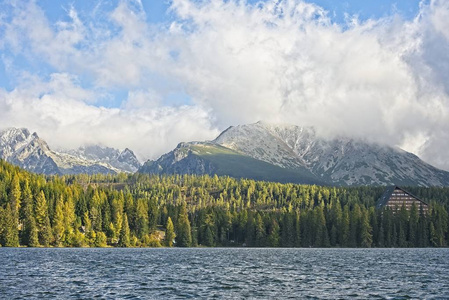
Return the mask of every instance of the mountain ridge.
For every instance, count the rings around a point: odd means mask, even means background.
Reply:
[[[179,173],[194,174],[211,174],[229,175],[230,172],[218,172],[216,164],[212,155],[207,156],[209,167],[207,172],[205,168],[205,153],[195,155],[193,146],[206,144],[220,146],[233,151],[243,157],[250,158],[279,167],[286,172],[296,171],[300,172],[287,180],[296,183],[309,182],[306,178],[315,180],[315,184],[322,184],[347,186],[368,185],[388,185],[392,184],[430,186],[442,186],[449,185],[449,172],[438,169],[426,163],[413,154],[396,147],[387,146],[347,137],[324,138],[317,136],[314,127],[304,127],[288,124],[275,124],[264,122],[259,122],[252,124],[230,126],[211,141],[188,143],[182,143],[170,153],[178,155],[178,159],[171,159],[175,156],[163,155],[157,160],[138,170],[141,172],[162,174],[175,165]],[[231,170],[235,177],[245,177],[243,173],[239,176],[237,170]],[[204,170],[204,172],[193,172],[195,163],[204,166],[195,166],[199,170]],[[183,169],[181,166],[189,161],[190,169]],[[183,156],[176,152],[181,152],[186,153],[191,152],[191,156]],[[264,176],[276,180],[276,176]]]
[[[141,165],[132,151],[127,148],[122,151],[113,148],[97,146],[97,145],[83,147],[73,150],[62,150],[56,151],[52,150],[44,140],[40,138],[35,131],[32,135],[29,130],[25,128],[16,128],[12,127],[0,131],[0,158],[12,163],[32,172],[50,175],[76,174],[83,173],[91,174],[100,173],[106,174],[124,172],[133,173],[139,169]]]

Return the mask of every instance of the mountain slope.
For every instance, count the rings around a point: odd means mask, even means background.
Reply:
[[[10,128],[0,132],[0,158],[12,163],[32,172],[50,175],[55,174],[74,174],[85,173],[89,174],[102,173],[136,172],[140,164],[132,151],[128,149],[121,151],[111,148],[105,148],[97,146],[92,146],[69,151],[54,151],[50,149],[45,141],[39,138],[36,133],[31,134],[27,129]]]
[[[220,155],[213,153],[206,155],[196,155],[204,160],[192,159],[186,153],[191,152],[194,156],[196,147],[207,144],[222,147],[242,157],[251,158],[278,168],[276,172],[264,168],[265,178],[275,181],[307,182],[349,186],[364,185],[387,185],[394,184],[405,185],[438,186],[449,185],[449,172],[438,169],[424,162],[414,155],[398,148],[380,145],[345,137],[338,137],[326,139],[317,136],[313,128],[282,124],[271,124],[263,122],[253,124],[231,127],[222,132],[214,141],[202,143],[187,143],[152,163],[153,167],[139,169],[143,172],[158,173],[189,173],[196,169],[196,174],[220,174],[241,177],[255,178],[254,174],[244,172],[248,167],[241,158],[239,164],[233,164],[229,158],[225,161],[220,159]],[[176,165],[176,170],[168,171]],[[181,152],[181,148],[189,149]],[[188,160],[188,168],[184,167]],[[221,162],[220,173],[218,167]]]
[[[46,143],[38,137],[36,133],[32,134],[26,129],[22,129],[10,128],[10,129],[0,132],[0,158],[19,166],[37,173],[52,174],[62,174],[54,161],[51,157],[51,151]]]
[[[139,171],[143,173],[160,174],[194,174],[225,175],[237,178],[251,178],[257,180],[300,183],[309,184],[324,184],[307,170],[302,168],[288,170],[272,164],[247,156],[228,148],[209,142],[202,143],[196,142],[190,143],[181,143],[172,151],[163,155],[158,161],[147,161]]]

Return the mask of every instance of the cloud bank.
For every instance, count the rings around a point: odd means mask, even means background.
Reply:
[[[3,63],[14,84],[14,89],[0,91],[0,126],[23,126],[37,131],[54,147],[75,147],[82,144],[100,142],[105,145],[136,150],[141,159],[154,158],[171,149],[180,141],[211,139],[227,126],[263,120],[315,126],[322,135],[348,135],[402,147],[419,155],[425,160],[441,168],[449,169],[449,79],[449,2],[438,0],[422,3],[419,12],[413,20],[407,20],[398,15],[361,21],[355,16],[348,16],[345,24],[335,23],[326,11],[317,5],[297,0],[266,1],[255,4],[231,0],[172,0],[169,12],[173,20],[169,23],[149,23],[140,1],[121,1],[111,9],[99,6],[88,14],[70,6],[64,19],[52,23],[35,1],[11,6],[7,17],[0,17],[0,47]],[[20,61],[26,61],[29,68],[22,68]]]

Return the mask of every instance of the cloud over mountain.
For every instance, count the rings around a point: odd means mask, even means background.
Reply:
[[[101,3],[88,12],[68,5],[64,18],[52,20],[36,2],[8,4],[7,14],[0,17],[0,48],[4,67],[10,75],[13,88],[0,90],[0,110],[1,126],[19,126],[37,130],[53,147],[73,147],[98,141],[108,146],[133,148],[141,158],[154,158],[172,148],[179,141],[211,139],[228,125],[248,123],[262,120],[314,126],[322,135],[350,135],[401,147],[420,155],[424,160],[449,170],[449,155],[445,150],[449,145],[449,43],[449,4],[441,0],[422,2],[417,16],[410,20],[397,14],[378,19],[361,20],[349,15],[345,23],[336,23],[327,11],[317,5],[297,0],[268,1],[251,4],[244,1],[209,1],[172,0],[169,12],[171,22],[151,23],[140,1],[121,1],[116,5]],[[29,65],[23,68],[23,60]]]

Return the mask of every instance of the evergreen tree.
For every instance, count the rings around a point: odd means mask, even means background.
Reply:
[[[289,212],[285,212],[284,211],[282,220],[281,243],[282,247],[293,247],[295,242],[295,237],[294,232],[295,234],[294,222],[293,215]]]
[[[203,244],[206,246],[211,247],[215,245],[215,223],[213,214],[210,213],[205,216],[205,219],[203,223]]]
[[[258,247],[264,247],[265,245],[265,235],[266,235],[264,223],[260,214],[258,213],[256,214],[255,223],[255,246]]]
[[[10,195],[11,210],[12,210],[14,217],[14,218],[18,218],[19,209],[21,205],[21,190],[19,180],[19,175],[15,174],[11,183],[11,187],[9,195]]]
[[[368,212],[366,210],[362,213],[361,228],[361,247],[366,248],[370,248],[372,245],[372,229],[369,220]]]
[[[279,233],[280,229],[279,225],[275,219],[273,219],[271,224],[270,226],[269,233],[267,239],[267,246],[272,247],[279,247],[279,242],[280,238]]]
[[[118,242],[119,247],[130,247],[131,245],[131,243],[130,238],[131,238],[129,225],[128,221],[128,217],[126,213],[125,214],[124,212],[123,217],[122,225],[119,238],[119,244]]]
[[[296,211],[295,214],[295,241],[294,246],[296,247],[300,247],[301,245],[301,230],[300,219],[300,215],[299,211]]]
[[[47,248],[50,244],[52,239],[52,234],[49,216],[48,213],[48,207],[46,199],[43,191],[40,191],[36,199],[35,213],[36,215],[36,223],[38,231],[38,235],[39,243]]]
[[[18,230],[16,222],[14,215],[15,215],[14,208],[12,208],[10,203],[8,203],[5,210],[3,212],[2,223],[4,224],[1,224],[3,229],[2,234],[1,241],[2,239],[2,245],[6,247],[18,247],[19,245],[19,241]]]
[[[342,224],[341,229],[341,233],[339,238],[340,244],[343,247],[349,247],[350,245],[349,238],[350,240],[350,222],[349,207],[350,206],[346,205],[344,207]]]
[[[148,208],[146,204],[144,199],[138,199],[137,201],[136,216],[136,228],[137,236],[142,239],[145,236],[149,233],[149,231]]]
[[[38,236],[38,232],[34,215],[33,201],[31,189],[30,189],[28,180],[26,180],[24,184],[22,207],[23,229],[21,233],[21,244],[30,246],[31,247],[35,247],[39,246]]]
[[[64,236],[65,232],[64,219],[64,205],[62,195],[58,200],[56,204],[55,214],[53,224],[53,230],[54,242],[55,246],[60,247],[61,247],[63,242],[65,238]]]
[[[38,247],[39,245],[38,230],[34,217],[31,217],[29,220],[29,225],[28,223],[29,229],[29,234],[27,238],[27,245],[30,247]]]
[[[190,247],[192,243],[192,239],[190,222],[188,218],[186,205],[187,204],[183,203],[178,218],[178,223],[176,227],[177,231],[176,236],[176,246],[181,247]]]
[[[350,225],[349,238],[349,242],[348,246],[353,248],[358,246],[358,242],[360,241],[359,236],[360,228],[361,212],[360,207],[356,202],[353,209],[350,214]]]
[[[165,237],[165,245],[168,247],[173,247],[173,242],[176,236],[173,223],[171,219],[171,217],[168,217],[166,226]]]
[[[409,243],[411,247],[417,247],[418,245],[417,236],[418,232],[418,228],[419,214],[417,206],[414,201],[412,205],[410,212],[409,225],[408,231],[409,235],[408,237]]]

